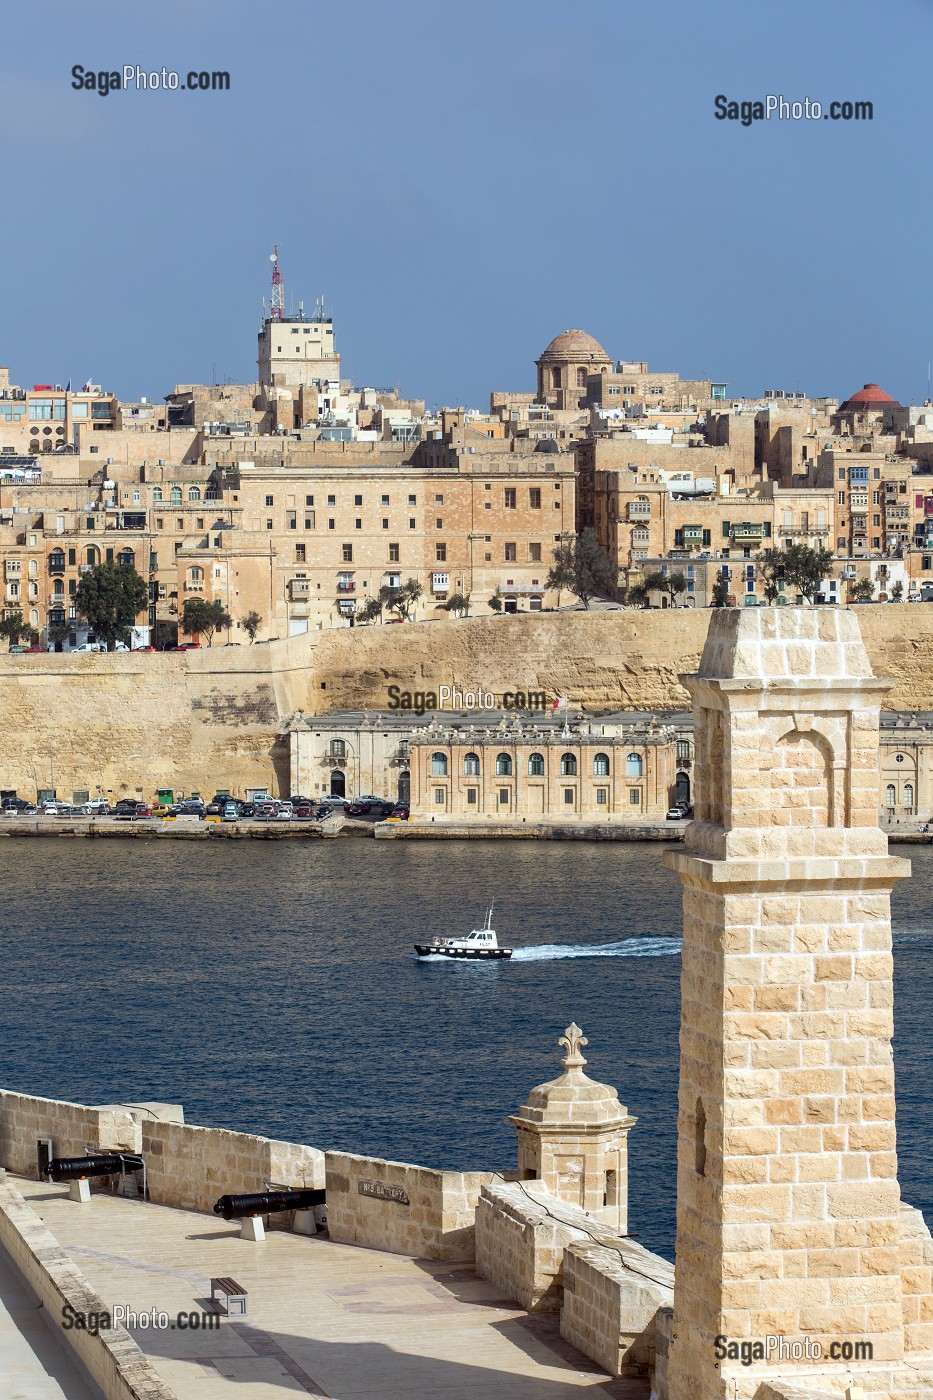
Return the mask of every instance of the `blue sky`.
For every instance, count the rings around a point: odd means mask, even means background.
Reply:
[[[772,387],[844,395],[874,379],[902,401],[923,399],[933,347],[930,264],[933,140],[928,98],[933,9],[927,0],[784,2],[780,5],[670,0],[662,9],[609,0],[574,6],[549,0],[343,0],[280,0],[274,7],[235,0],[162,0],[157,4],[39,1],[7,18],[0,58],[0,128],[5,133],[0,357],[18,383],[95,379],[124,397],[163,395],[177,382],[254,378],[256,334],[273,243],[279,243],[289,302],[327,295],[347,376],[440,403],[486,406],[490,388],[531,389],[535,358],[559,330],[582,325],[616,358],[646,359],[653,368],[726,380],[734,393],[755,394]],[[125,65],[230,71],[230,93],[78,92],[71,88],[72,65],[101,71]],[[871,100],[873,122],[717,122],[713,98],[763,99],[769,92],[795,100]]]

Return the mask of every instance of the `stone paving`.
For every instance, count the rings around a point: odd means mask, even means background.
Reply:
[[[90,1387],[81,1377],[78,1365],[67,1352],[62,1340],[53,1333],[42,1309],[24,1283],[5,1251],[0,1247],[0,1400],[95,1400]]]
[[[249,1290],[249,1317],[223,1320],[218,1331],[128,1329],[180,1400],[283,1400],[283,1392],[329,1400],[569,1400],[648,1400],[647,1382],[612,1379],[560,1338],[556,1317],[529,1317],[465,1265],[430,1262],[273,1230],[261,1244],[241,1240],[236,1225],[203,1215],[97,1194],[84,1207],[69,1202],[65,1188],[13,1177],[15,1185],[108,1305],[123,1303],[141,1313],[153,1308],[171,1314],[209,1307],[210,1277],[232,1276]]]

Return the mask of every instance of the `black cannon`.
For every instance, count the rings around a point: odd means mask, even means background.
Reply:
[[[132,1153],[93,1154],[82,1158],[54,1158],[48,1163],[47,1174],[53,1182],[69,1182],[77,1179],[118,1174],[142,1169],[144,1164],[141,1156]]]
[[[222,1196],[213,1206],[213,1213],[227,1220],[240,1219],[291,1210],[307,1210],[326,1203],[326,1192],[322,1189],[290,1189],[238,1195],[230,1194]]]

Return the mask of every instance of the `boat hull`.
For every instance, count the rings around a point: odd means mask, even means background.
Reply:
[[[509,959],[512,954],[512,949],[497,948],[479,948],[475,949],[461,948],[445,948],[434,945],[413,945],[419,957],[427,958],[434,957],[471,960],[494,960]]]

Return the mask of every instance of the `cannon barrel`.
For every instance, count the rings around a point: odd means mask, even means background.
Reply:
[[[134,1153],[117,1153],[115,1154],[99,1154],[78,1158],[52,1158],[46,1171],[50,1179],[55,1182],[65,1182],[77,1179],[115,1174],[125,1170],[140,1170],[143,1165],[142,1158]]]
[[[213,1207],[213,1213],[227,1220],[263,1215],[274,1212],[293,1210],[306,1210],[325,1203],[326,1195],[324,1189],[290,1189],[247,1194],[228,1194],[220,1197]]]

